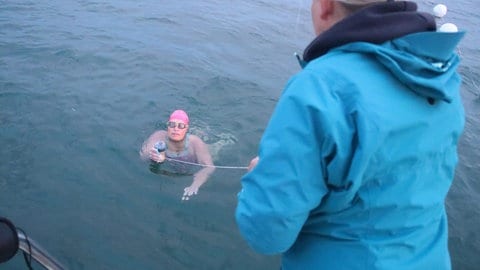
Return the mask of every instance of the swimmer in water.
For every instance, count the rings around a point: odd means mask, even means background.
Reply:
[[[203,168],[193,174],[193,180],[192,184],[184,189],[182,200],[189,200],[190,196],[196,195],[199,189],[208,179],[215,169],[213,165],[212,159],[207,146],[198,136],[188,133],[189,125],[189,118],[186,112],[182,110],[175,110],[170,116],[167,125],[167,130],[159,130],[150,135],[148,139],[144,142],[140,151],[140,155],[143,160],[151,160],[158,163],[162,163],[166,159],[180,166],[172,166],[177,173],[185,173],[185,168],[184,164],[196,164],[203,165]],[[160,153],[155,146],[158,142],[164,142],[166,146],[165,153]]]

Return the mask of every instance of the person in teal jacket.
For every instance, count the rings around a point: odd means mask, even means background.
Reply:
[[[415,2],[352,0],[313,0],[311,7],[313,23],[317,36],[303,53],[304,69],[290,79],[282,94],[260,141],[258,157],[251,161],[251,169],[242,179],[235,216],[241,234],[253,249],[264,254],[282,254],[282,270],[296,269],[450,269],[445,199],[452,182],[457,161],[457,143],[464,126],[464,112],[459,92],[461,79],[457,71],[460,59],[454,51],[464,32],[436,32],[436,22],[432,15],[418,11]]]

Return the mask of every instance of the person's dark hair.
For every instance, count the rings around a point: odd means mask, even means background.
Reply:
[[[342,1],[338,1],[343,8],[350,14],[355,12],[365,7],[369,6],[383,2],[394,2],[394,0],[385,0],[387,1],[382,1],[374,2],[363,4],[356,4],[346,3]]]
[[[339,4],[350,14],[355,12],[371,4],[361,5],[345,3],[345,2],[338,1]]]

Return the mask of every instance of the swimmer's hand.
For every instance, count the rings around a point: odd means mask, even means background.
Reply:
[[[249,165],[248,167],[248,171],[254,170],[253,169],[257,164],[259,160],[259,157],[257,156],[251,160]]]
[[[165,155],[160,154],[157,150],[153,148],[149,152],[149,158],[153,161],[158,162],[156,163],[161,163],[165,161]]]
[[[196,185],[192,185],[188,187],[187,186],[184,190],[184,193],[182,197],[182,200],[189,200],[190,197],[197,194],[198,192],[199,187],[195,186]]]

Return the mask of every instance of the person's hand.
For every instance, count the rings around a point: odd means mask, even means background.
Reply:
[[[248,167],[248,171],[251,171],[257,164],[259,160],[259,157],[257,156],[251,160],[249,165]]]
[[[156,163],[161,163],[165,160],[165,156],[161,154],[155,149],[151,149],[149,153],[149,158],[153,161],[158,162]]]
[[[187,186],[184,190],[184,193],[182,197],[182,200],[189,200],[190,197],[197,194],[199,188],[196,186],[192,185],[188,187]]]

